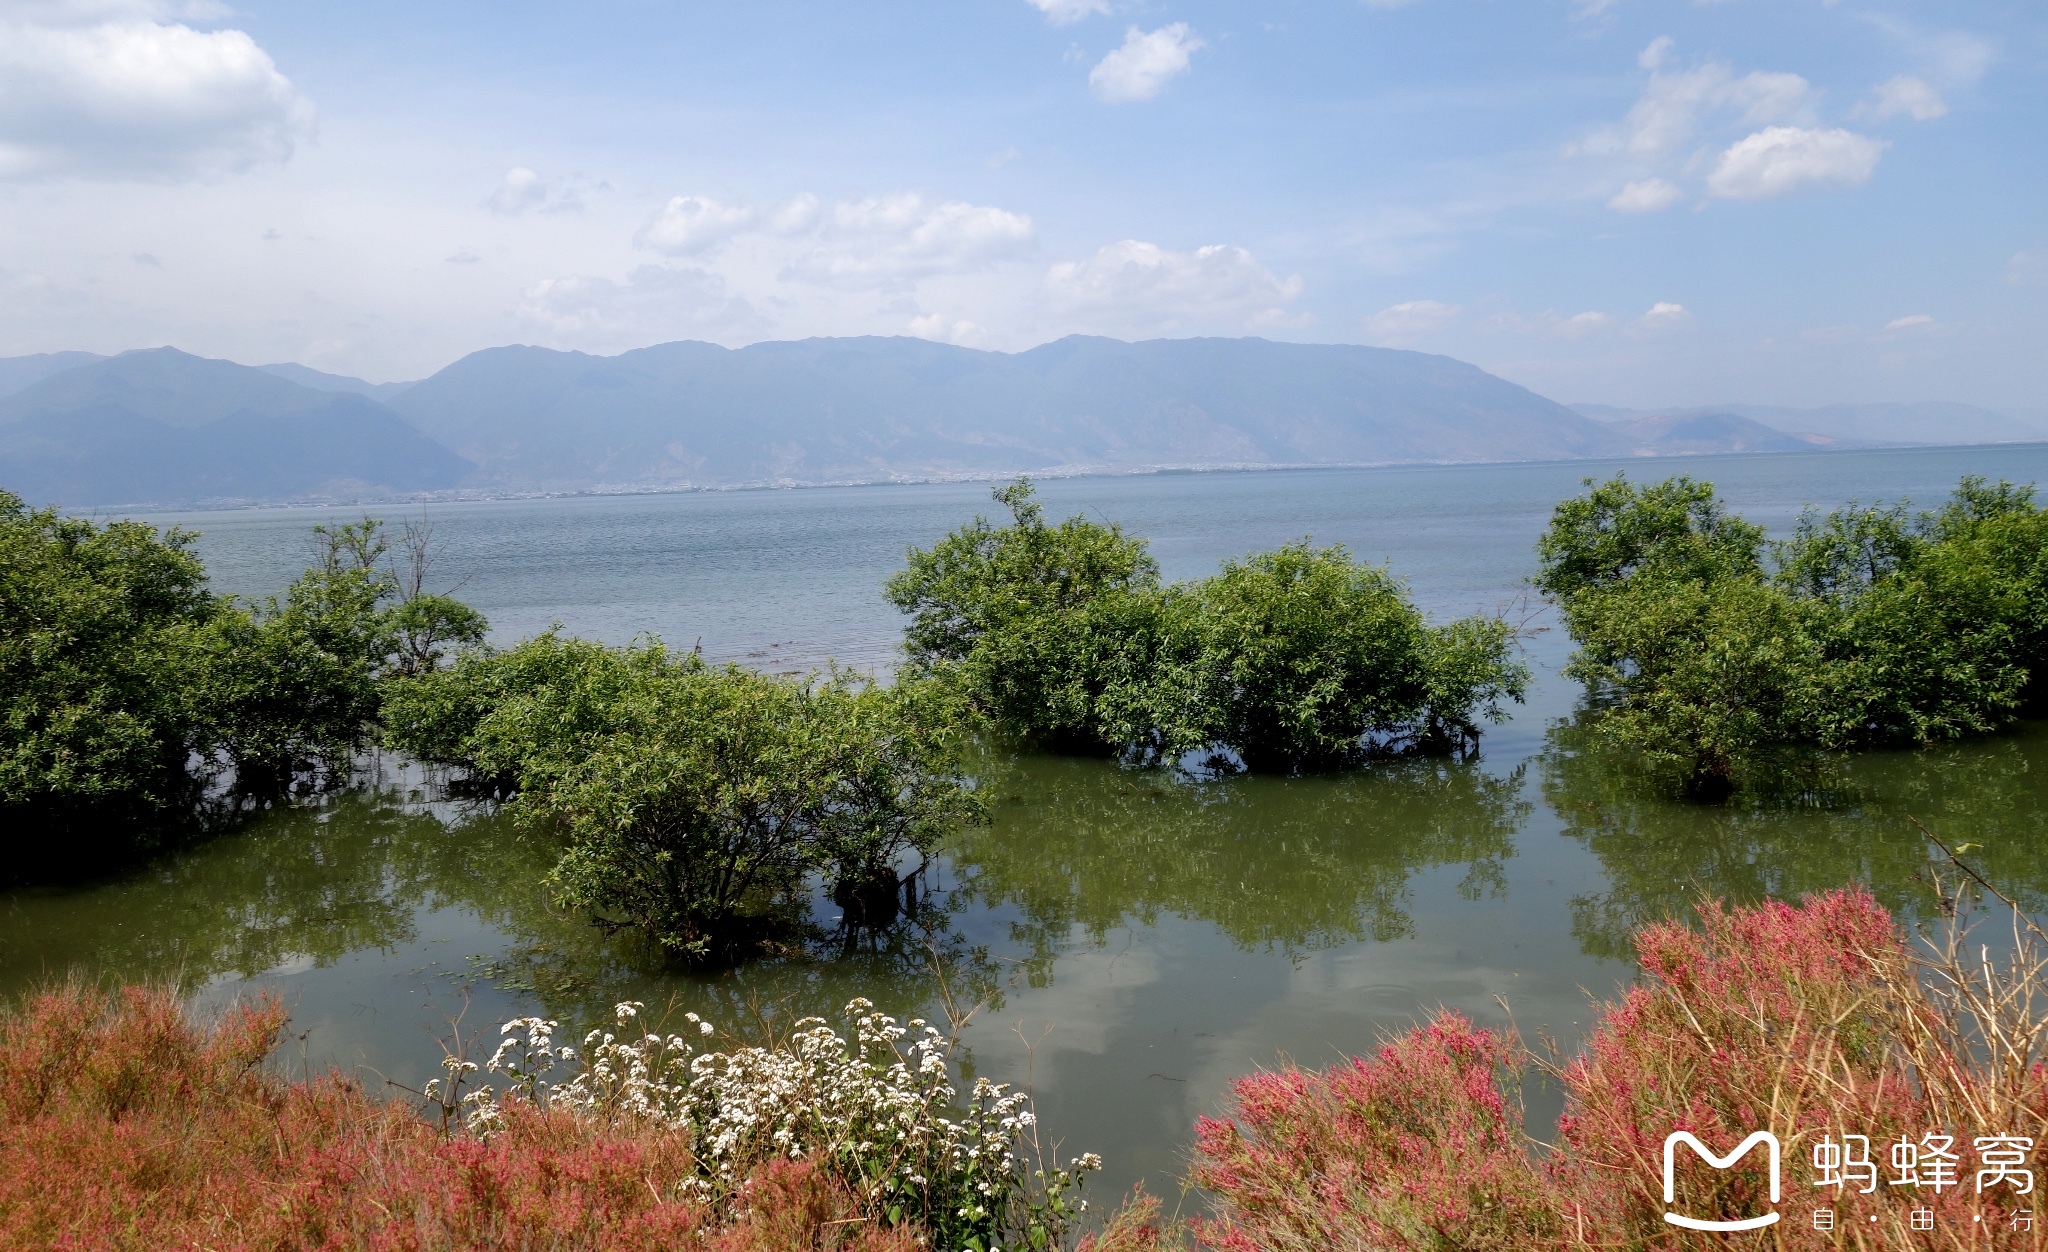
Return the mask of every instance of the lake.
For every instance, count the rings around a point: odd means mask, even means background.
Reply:
[[[1615,464],[1573,463],[1063,479],[1040,484],[1051,516],[1082,511],[1148,537],[1169,579],[1207,575],[1219,561],[1310,534],[1391,566],[1430,613],[1529,612],[1530,701],[1486,735],[1476,761],[1393,762],[1337,778],[1192,781],[1060,758],[1007,757],[984,762],[995,818],[947,847],[920,931],[711,976],[668,974],[635,943],[553,910],[537,883],[554,850],[520,839],[492,812],[442,798],[399,762],[380,762],[372,786],[265,814],[237,833],[89,885],[0,895],[0,987],[13,991],[68,971],[183,980],[203,1007],[258,990],[282,995],[294,1012],[285,1060],[294,1070],[339,1065],[415,1087],[433,1072],[453,1018],[469,1033],[535,1011],[586,1027],[619,998],[692,1009],[732,1027],[835,1009],[856,993],[895,1013],[943,1019],[933,960],[958,1004],[981,1006],[964,1033],[972,1071],[1030,1086],[1064,1153],[1101,1152],[1107,1167],[1089,1193],[1110,1201],[1139,1178],[1171,1197],[1195,1117],[1218,1110],[1231,1077],[1287,1059],[1319,1065],[1356,1053],[1442,1006],[1570,1038],[1631,973],[1627,933],[1637,921],[1681,913],[1701,890],[1747,900],[1865,881],[1893,908],[1922,910],[1925,855],[1912,818],[1973,842],[1993,879],[2032,905],[2047,897],[2048,734],[2037,729],[1965,747],[1847,757],[1817,788],[1715,808],[1684,807],[1648,792],[1572,727],[1578,688],[1557,675],[1570,646],[1523,590],[1551,506]],[[774,670],[801,671],[831,661],[886,672],[902,622],[879,593],[905,552],[994,507],[984,484],[941,484],[438,504],[379,510],[387,519],[426,516],[444,543],[434,579],[487,613],[500,643],[549,628],[619,643],[646,634]],[[1631,461],[1638,480],[1684,471],[1715,482],[1736,510],[1783,532],[1805,504],[1940,499],[1967,472],[2028,482],[2048,478],[2048,445]],[[278,591],[308,560],[308,527],[360,511],[284,509],[150,516],[196,530],[217,590],[252,596]],[[1554,1114],[1556,1097],[1537,1092],[1531,1112]]]

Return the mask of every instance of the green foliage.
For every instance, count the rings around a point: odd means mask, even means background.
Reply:
[[[0,491],[0,811],[66,829],[91,829],[131,843],[190,817],[212,779],[229,767],[243,792],[275,792],[312,769],[339,776],[379,715],[382,681],[391,674],[423,673],[439,665],[445,644],[481,642],[482,616],[445,596],[413,595],[394,605],[396,575],[379,564],[387,550],[380,524],[372,519],[335,528],[316,527],[317,561],[282,595],[249,605],[210,594],[189,533],[122,521],[103,525],[27,508],[18,498]]]
[[[1357,564],[1342,546],[1318,549],[1302,541],[1225,566],[1198,589],[1196,668],[1207,716],[1206,737],[1230,746],[1255,773],[1342,766],[1390,745],[1448,746],[1474,732],[1473,717],[1497,711],[1501,698],[1521,698],[1527,675],[1507,656],[1511,641],[1505,623],[1472,618],[1433,630],[1386,569]]]
[[[1542,568],[1534,583],[1569,612],[1582,595],[1611,588],[1645,571],[1679,580],[1710,582],[1757,572],[1764,539],[1763,529],[1727,514],[1710,485],[1680,475],[1650,487],[1637,487],[1619,475],[1600,485],[1586,479],[1589,494],[1559,503],[1538,548]]]
[[[1535,583],[1556,601],[1580,650],[1570,667],[1610,707],[1599,724],[1611,738],[1641,751],[1652,770],[1699,798],[1723,798],[1776,745],[1801,744],[1824,748],[1934,743],[2003,730],[2022,712],[2043,646],[2048,610],[2048,515],[2033,505],[2031,490],[1965,478],[1946,507],[1928,514],[1852,505],[1828,514],[1807,513],[1790,540],[1765,547],[1760,529],[1724,513],[1710,486],[1679,478],[1644,489],[1617,478],[1559,506],[1539,547],[1544,566]]]
[[[1402,749],[1442,750],[1471,742],[1480,717],[1498,718],[1502,701],[1522,698],[1527,672],[1511,657],[1512,633],[1502,622],[1476,618],[1432,628],[1386,570],[1358,564],[1343,547],[1317,548],[1304,541],[1226,565],[1216,578],[1163,588],[1142,540],[1079,517],[1048,527],[1027,480],[996,491],[1014,519],[1006,528],[978,519],[926,551],[915,551],[887,588],[891,601],[914,618],[906,631],[907,673],[952,693],[1003,737],[1040,747],[1159,760],[1207,747],[1231,752],[1250,771],[1285,772],[1340,767],[1375,752]]]
[[[100,526],[45,510],[29,511],[18,497],[0,491],[0,814],[66,825],[122,811],[150,819],[190,800],[189,756],[208,747],[207,727],[194,698],[207,669],[203,639],[220,606],[206,590],[202,566],[190,550],[194,534],[123,521]]]
[[[845,889],[896,881],[894,863],[906,851],[929,853],[945,830],[980,816],[980,801],[959,776],[960,736],[933,714],[932,694],[913,682],[889,688],[840,672],[796,682],[668,651],[657,643],[613,649],[548,633],[503,653],[468,655],[449,670],[394,683],[388,735],[394,745],[427,759],[468,767],[516,792],[513,810],[525,825],[559,831],[570,846],[549,877],[561,899],[612,923],[639,926],[680,955],[703,956],[725,941],[784,924],[814,872]]]
[[[982,517],[947,536],[929,551],[911,550],[905,568],[890,579],[884,593],[901,611],[913,615],[905,639],[912,674],[940,678],[965,696],[976,712],[1013,737],[1050,747],[1085,752],[1115,752],[1125,745],[1108,730],[1102,705],[1112,686],[1145,673],[1158,633],[1158,569],[1142,540],[1078,516],[1049,527],[1027,479],[994,492],[1012,515],[1012,524],[998,528]]]

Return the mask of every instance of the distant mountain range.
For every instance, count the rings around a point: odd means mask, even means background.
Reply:
[[[651,490],[1188,468],[1378,464],[1798,451],[1889,443],[2038,440],[2044,433],[1992,411],[1951,404],[1835,406],[1805,411],[1742,406],[1648,412],[1558,404],[1460,361],[1410,351],[1241,339],[1123,341],[1077,336],[1011,355],[901,338],[811,339],[735,349],[682,341],[606,357],[522,346],[477,351],[420,382],[374,384],[289,363],[249,367],[161,348],[106,357],[72,352],[0,360],[0,485],[36,503],[86,506],[390,499],[438,495]]]
[[[1630,410],[1591,404],[1572,405],[1576,412],[1628,428],[1647,420],[1691,419],[1728,417],[1744,420],[1762,429],[1803,436],[1820,445],[1859,446],[1990,443],[2032,441],[2048,438],[2042,429],[1986,408],[1953,402],[1838,404],[1807,409],[1741,404],[1686,409]]]

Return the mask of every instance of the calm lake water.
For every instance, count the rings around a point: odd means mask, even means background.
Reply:
[[[1556,674],[1570,647],[1553,629],[1527,643],[1538,676],[1527,705],[1487,735],[1477,761],[1396,763],[1337,778],[1196,783],[1089,762],[1020,756],[985,763],[998,802],[993,824],[957,837],[936,869],[929,916],[883,945],[693,978],[665,972],[636,945],[552,910],[537,884],[555,850],[516,838],[495,814],[440,799],[394,764],[376,786],[263,816],[238,833],[90,886],[0,895],[0,991],[70,970],[185,980],[203,1005],[270,990],[293,1006],[291,1065],[342,1065],[416,1086],[433,1071],[452,1017],[470,1031],[534,1011],[589,1025],[619,998],[690,1008],[741,1029],[757,1015],[832,1014],[855,993],[899,1014],[942,1018],[930,957],[938,952],[955,1000],[984,1004],[965,1034],[973,1071],[1029,1085],[1065,1152],[1099,1151],[1108,1165],[1090,1193],[1111,1200],[1138,1179],[1171,1196],[1195,1117],[1217,1111],[1231,1077],[1287,1058],[1318,1065],[1361,1050],[1443,1005],[1498,1024],[1504,999],[1522,1028],[1572,1037],[1601,997],[1631,977],[1626,934],[1636,921],[1678,913],[1702,890],[1747,899],[1865,881],[1897,909],[1922,909],[1924,850],[1911,818],[1982,845],[1982,865],[2031,906],[2048,897],[2048,733],[2037,730],[1963,748],[1854,756],[1804,793],[1696,809],[1650,795],[1571,728],[1578,690]],[[646,633],[781,671],[836,661],[886,671],[901,623],[878,592],[905,552],[994,507],[978,484],[436,504],[424,510],[446,543],[436,579],[489,614],[499,642],[550,627],[618,643]],[[1562,464],[1072,479],[1042,484],[1050,512],[1117,520],[1150,540],[1168,578],[1202,576],[1220,561],[1309,534],[1392,566],[1433,614],[1514,608],[1550,507],[1612,464]],[[1739,511],[1782,531],[1806,504],[1906,499],[1932,506],[1965,474],[2048,480],[2048,445],[1630,463],[1637,479],[1684,471],[1714,481]],[[347,511],[272,510],[151,517],[195,529],[217,589],[251,596],[279,590],[307,561],[309,526]]]

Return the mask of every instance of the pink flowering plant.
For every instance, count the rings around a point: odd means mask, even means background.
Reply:
[[[1214,1211],[1190,1230],[1200,1245],[1230,1252],[1306,1252],[1310,1249],[1709,1248],[2048,1249],[2048,1198],[2034,1189],[2048,1167],[2048,1008],[2041,1003],[2044,937],[2017,909],[2000,957],[1953,915],[1937,935],[1909,937],[1866,891],[1850,890],[1739,909],[1703,902],[1696,925],[1653,924],[1636,935],[1644,978],[1599,1011],[1586,1048],[1569,1059],[1446,1012],[1367,1056],[1321,1072],[1287,1067],[1237,1080],[1230,1116],[1199,1123],[1190,1182],[1208,1192]],[[1773,1224],[1743,1233],[1691,1230],[1669,1222],[1663,1184],[1665,1139],[1680,1130],[1725,1153],[1759,1130],[1782,1145],[1781,1196],[1772,1199],[1767,1155],[1759,1149],[1718,1170],[1689,1151],[1674,1154],[1676,1202],[1688,1216],[1726,1222],[1775,1212]],[[1567,1101],[1553,1144],[1537,1145],[1522,1122],[1518,1086],[1533,1075],[1559,1084]],[[1958,897],[1937,881],[1951,911]]]

